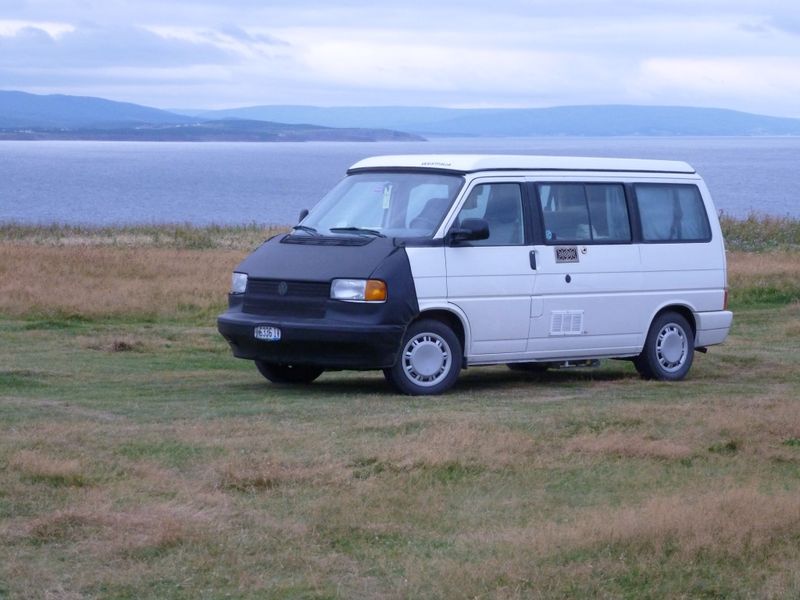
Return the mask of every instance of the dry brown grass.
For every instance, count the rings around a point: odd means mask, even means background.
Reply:
[[[9,466],[13,469],[18,471],[24,476],[36,481],[43,481],[55,485],[82,486],[87,484],[87,479],[84,468],[79,460],[59,458],[43,454],[39,452],[28,450],[16,452],[9,460]]]
[[[728,269],[729,277],[732,283],[737,281],[776,277],[800,280],[800,263],[797,252],[785,251],[778,251],[755,253],[737,251],[728,253]]]
[[[89,247],[85,246],[49,247],[0,243],[0,314],[15,316],[29,315],[98,317],[107,316],[171,316],[184,312],[207,313],[223,307],[229,284],[230,273],[246,253],[235,250],[179,250],[148,248]]]
[[[218,248],[198,250],[126,246],[110,246],[68,238],[62,245],[40,245],[16,242],[0,242],[0,314],[11,316],[45,316],[114,317],[131,315],[146,316],[173,316],[187,313],[208,315],[223,307],[229,284],[230,273],[248,251]],[[754,286],[786,288],[788,293],[794,293],[782,282],[800,282],[800,262],[792,252],[778,252],[758,254],[734,252],[729,255],[729,277],[732,290]],[[800,336],[800,320],[786,324],[789,335]]]
[[[608,363],[599,373],[556,372],[533,380],[498,368],[470,369],[453,393],[434,399],[401,399],[379,385],[380,375],[330,373],[304,388],[269,386],[247,365],[232,359],[207,317],[224,302],[229,273],[246,250],[146,248],[96,243],[41,246],[0,241],[0,314],[25,317],[53,315],[52,324],[1,318],[0,371],[0,598],[305,597],[309,598],[796,597],[800,592],[800,494],[800,383],[795,342],[800,326],[800,303],[739,309],[729,343],[697,358],[691,378],[676,385],[640,381],[626,363]],[[732,252],[729,265],[733,286],[777,285],[789,289],[800,275],[797,254],[779,253],[765,257]],[[120,316],[119,320],[59,327],[58,316]],[[142,315],[169,318],[153,325],[135,320]],[[204,312],[203,327],[191,319]]]
[[[656,569],[668,580],[673,572],[687,574],[686,564],[716,562],[735,565],[759,555],[776,561],[771,593],[765,587],[759,597],[784,598],[798,579],[789,565],[771,557],[776,550],[785,548],[800,536],[800,497],[794,492],[763,493],[755,484],[732,484],[730,488],[700,491],[685,491],[679,494],[651,498],[636,506],[594,508],[577,512],[565,523],[534,523],[527,527],[472,531],[458,536],[457,545],[465,551],[476,546],[493,548],[489,558],[465,575],[462,565],[443,562],[433,565],[439,579],[439,594],[456,597],[459,589],[485,589],[485,581],[503,582],[493,596],[505,598],[547,598],[557,594],[553,590],[564,589],[563,578],[567,577],[580,587],[591,589],[595,581],[602,590],[602,582],[635,569]],[[596,559],[567,569],[560,567],[564,557],[592,552]],[[652,588],[639,588],[632,596],[663,597]],[[659,583],[657,576],[650,583]]]
[[[85,497],[83,506],[54,511],[24,522],[21,526],[11,528],[5,533],[9,538],[19,540],[28,539],[41,544],[67,542],[79,545],[82,551],[90,554],[98,560],[104,560],[114,556],[126,557],[146,552],[156,552],[173,548],[180,545],[199,542],[203,538],[207,538],[216,527],[214,520],[224,516],[217,511],[194,509],[190,506],[164,503],[151,503],[146,507],[115,508],[106,498]]]
[[[277,462],[269,457],[250,454],[245,456],[236,456],[218,462],[211,467],[216,473],[216,487],[226,490],[234,490],[244,492],[255,492],[299,484],[314,485],[329,485],[345,480],[348,475],[343,464],[330,463],[306,464],[301,463],[289,464]]]
[[[170,569],[213,570],[217,586],[223,578],[241,593],[269,594],[277,588],[294,589],[287,572],[323,597],[333,581],[344,597],[466,597],[523,598],[565,595],[565,580],[583,590],[631,571],[675,570],[674,582],[686,566],[748,563],[754,554],[774,553],[800,536],[800,500],[795,487],[767,489],[763,481],[725,477],[706,480],[698,473],[667,488],[631,489],[631,498],[610,504],[602,500],[581,508],[562,507],[544,491],[572,469],[590,471],[633,461],[652,462],[642,474],[658,473],[666,463],[710,455],[704,446],[736,425],[749,449],[796,432],[797,403],[775,390],[747,404],[718,398],[708,402],[624,403],[613,406],[561,408],[571,418],[605,426],[596,433],[566,433],[547,420],[547,440],[491,420],[491,414],[459,416],[457,403],[443,415],[425,412],[404,416],[401,401],[391,418],[354,414],[346,430],[329,421],[229,418],[144,424],[105,421],[43,422],[15,429],[4,440],[4,445],[35,444],[44,449],[12,453],[9,465],[23,478],[6,489],[20,496],[29,474],[84,474],[103,465],[86,459],[54,459],[60,449],[78,449],[114,465],[114,476],[89,487],[64,487],[70,498],[53,510],[21,514],[0,528],[0,542],[21,549],[32,543],[38,552],[86,566],[74,580],[50,564],[33,588],[41,598],[47,590],[83,596],[75,591],[108,584],[136,589],[142,577],[169,579]],[[209,461],[202,455],[177,468],[158,452],[135,457],[117,451],[132,444],[157,450],[165,439],[178,446],[224,448],[223,456]],[[771,596],[779,597],[792,591],[791,570],[782,571],[780,554],[769,559]],[[36,576],[19,554],[4,569],[29,582]],[[748,451],[724,460],[763,460],[763,454]],[[452,464],[468,468],[449,477]],[[420,476],[437,468],[441,478]],[[363,477],[363,469],[384,464]],[[655,431],[674,425],[655,439]]]
[[[456,464],[479,466],[492,469],[503,469],[533,457],[536,448],[535,441],[530,435],[503,427],[491,426],[478,422],[466,420],[459,420],[454,422],[431,425],[388,444],[377,453],[377,458],[400,469],[421,466],[437,467]]]
[[[746,400],[719,398],[702,405],[694,401],[652,406],[635,403],[623,403],[615,407],[613,418],[608,418],[604,425],[603,418],[590,414],[585,416],[593,432],[587,433],[582,426],[564,445],[564,450],[588,457],[595,455],[623,458],[634,458],[664,460],[678,460],[704,456],[722,450],[737,454],[779,459],[796,457],[797,453],[786,447],[785,440],[800,439],[800,403],[794,395],[794,385],[787,383],[768,383]],[[771,367],[764,367],[767,373]]]
[[[733,484],[726,489],[684,491],[680,494],[650,498],[640,505],[619,507],[601,507],[579,511],[564,523],[537,523],[529,527],[469,532],[458,537],[466,545],[477,542],[509,547],[540,556],[552,555],[570,549],[624,545],[633,550],[657,553],[669,544],[686,557],[710,550],[734,557],[757,550],[783,536],[800,534],[800,497],[795,493],[784,492],[764,493],[754,484]]]
[[[773,251],[758,253],[733,252],[729,256],[728,266],[729,282],[729,289],[733,302],[741,304],[757,304],[761,303],[776,304],[800,301],[800,262],[797,251]],[[790,324],[796,328],[797,324]]]
[[[593,454],[602,454],[620,457],[677,460],[691,456],[693,449],[684,443],[666,439],[650,439],[640,434],[632,434],[617,432],[603,434],[578,436],[572,439],[567,445],[567,449],[573,452]]]

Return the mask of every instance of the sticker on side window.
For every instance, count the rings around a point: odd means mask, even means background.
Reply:
[[[387,184],[383,190],[383,209],[389,209],[392,190],[392,184]]]

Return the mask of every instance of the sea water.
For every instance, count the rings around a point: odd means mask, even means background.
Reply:
[[[800,138],[724,137],[689,138],[683,137],[565,138],[438,138],[420,142],[199,143],[137,142],[0,142],[0,221],[33,224],[61,223],[95,225],[172,223],[211,224],[294,224],[301,209],[312,207],[344,174],[348,167],[361,158],[381,154],[438,153],[485,153],[593,156],[683,160],[692,164],[706,181],[719,211],[742,218],[750,213],[800,218]]]

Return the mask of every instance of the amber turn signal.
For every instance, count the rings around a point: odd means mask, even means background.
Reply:
[[[365,288],[364,301],[385,301],[387,298],[387,287],[384,281],[377,280],[367,280]]]

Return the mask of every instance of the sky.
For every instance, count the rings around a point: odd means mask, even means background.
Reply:
[[[800,4],[795,0],[547,0],[224,0],[0,0],[0,89],[96,96],[166,108],[214,109],[267,104],[342,106],[541,107],[562,105],[627,104],[720,107],[777,116],[800,117]]]

